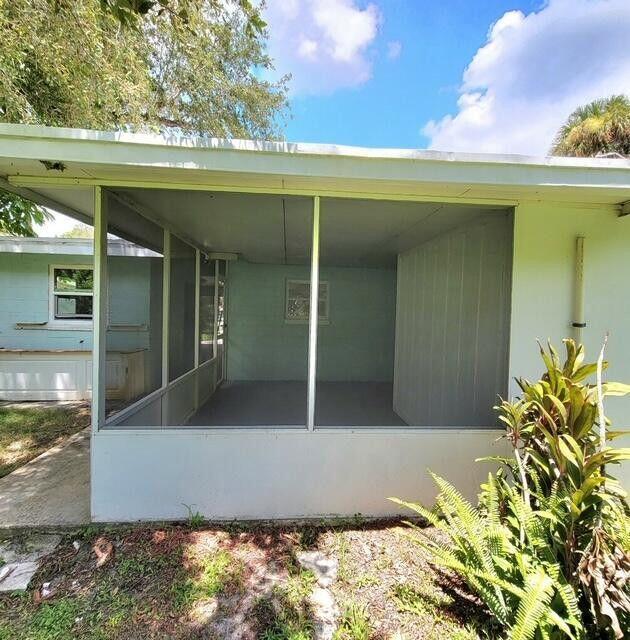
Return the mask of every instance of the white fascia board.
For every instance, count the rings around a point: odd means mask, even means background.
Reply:
[[[34,160],[45,159],[79,164],[83,173],[98,181],[100,168],[125,167],[127,180],[134,180],[133,167],[157,167],[171,169],[173,182],[177,181],[182,169],[203,171],[308,178],[315,183],[318,178],[332,178],[402,182],[529,187],[557,187],[630,188],[630,160],[612,159],[543,157],[488,154],[478,154],[396,149],[376,149],[330,145],[219,139],[92,131],[23,125],[0,124],[0,157]],[[61,172],[53,171],[48,175],[63,176]]]
[[[48,254],[59,255],[93,255],[93,239],[59,238],[32,238],[0,237],[0,253]],[[120,240],[110,240],[108,242],[108,255],[113,256],[144,257],[160,257],[160,254],[139,246]]]

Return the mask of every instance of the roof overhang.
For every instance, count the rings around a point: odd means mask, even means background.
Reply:
[[[23,125],[0,124],[0,174],[9,188],[65,205],[61,191],[71,187],[89,187],[96,184],[113,187],[224,191],[380,199],[475,203],[514,206],[524,201],[541,199],[589,204],[620,206],[630,199],[630,160],[457,153],[398,149],[378,149],[297,143],[229,140],[116,132],[105,132]]]

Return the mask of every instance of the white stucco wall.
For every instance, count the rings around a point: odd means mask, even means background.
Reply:
[[[585,237],[584,263],[585,317],[587,325],[583,332],[587,360],[596,361],[605,333],[610,332],[606,355],[611,365],[605,376],[612,380],[630,382],[630,217],[619,217],[613,208],[583,208],[546,204],[535,205],[523,204],[516,209],[513,272],[510,362],[510,394],[518,393],[518,387],[512,380],[514,376],[533,377],[541,372],[541,363],[535,339],[545,342],[548,338],[563,353],[562,337],[571,336],[574,284],[575,237],[581,234]],[[630,398],[609,398],[605,411],[617,426],[626,426],[630,421]]]
[[[560,353],[564,354],[563,337],[572,336],[572,321],[574,286],[575,239],[579,234],[585,237],[584,263],[585,319],[588,326],[582,331],[587,361],[596,361],[605,333],[609,332],[606,358],[611,364],[604,378],[630,383],[630,217],[619,217],[615,208],[595,208],[542,203],[521,205],[516,209],[515,218],[510,359],[510,396],[519,393],[514,377],[536,378],[542,371],[542,362],[539,356],[536,339],[546,342],[549,338]],[[630,397],[606,399],[605,411],[616,429],[627,429],[630,422]],[[630,484],[630,463],[609,468],[610,473],[623,481],[627,488]],[[615,441],[615,446],[630,446],[630,438]]]
[[[488,465],[471,463],[475,457],[502,452],[502,444],[494,442],[499,434],[490,431],[436,430],[419,431],[387,430],[324,430],[313,432],[302,430],[169,430],[159,431],[99,432],[92,441],[92,516],[95,521],[158,520],[187,517],[186,505],[212,519],[231,519],[286,518],[365,515],[382,516],[398,512],[387,496],[431,502],[434,496],[434,486],[427,473],[428,468],[453,480],[470,498],[475,499],[481,481],[487,477]]]

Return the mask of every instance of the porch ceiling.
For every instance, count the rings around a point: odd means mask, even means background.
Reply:
[[[236,253],[245,260],[256,263],[305,264],[310,262],[312,199],[306,197],[160,190],[136,189],[118,191],[124,200],[135,203],[138,211],[149,212],[169,226],[194,239],[208,251]],[[453,227],[483,215],[508,211],[505,207],[483,207],[472,205],[421,202],[402,202],[321,198],[320,246],[322,264],[341,266],[381,266],[394,264],[398,253],[429,239]]]

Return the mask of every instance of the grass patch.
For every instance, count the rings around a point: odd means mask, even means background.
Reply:
[[[43,604],[34,614],[31,619],[25,632],[24,636],[30,640],[71,640],[77,636],[74,629],[80,608],[77,602],[70,599],[64,598],[52,603]]]
[[[36,457],[51,447],[63,442],[71,435],[90,425],[90,412],[86,406],[76,407],[44,408],[16,408],[0,407],[0,477],[4,476]]]
[[[199,573],[194,577],[189,577],[174,583],[172,587],[175,603],[178,608],[188,607],[199,600],[212,598],[224,593],[240,591],[243,584],[243,565],[228,550],[220,550],[199,559]]]

